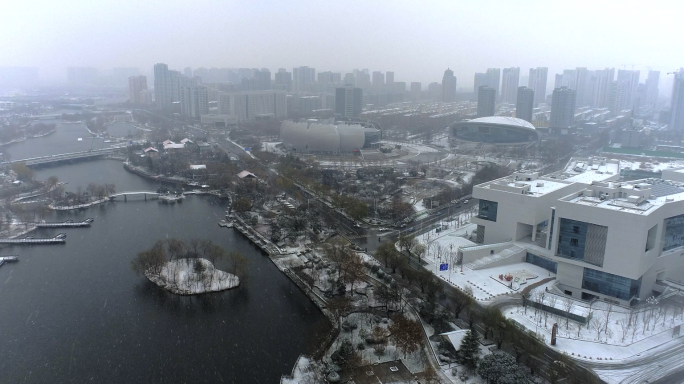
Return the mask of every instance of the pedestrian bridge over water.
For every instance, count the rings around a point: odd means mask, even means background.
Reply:
[[[76,160],[96,158],[116,153],[124,147],[111,147],[113,148],[97,149],[87,151],[67,153],[51,155],[39,157],[16,160],[8,161],[0,163],[4,165],[19,163],[24,163],[28,166],[36,166]]]

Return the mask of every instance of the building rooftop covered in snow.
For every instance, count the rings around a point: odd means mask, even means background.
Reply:
[[[471,220],[477,224],[477,242],[483,244],[509,243],[525,249],[522,257],[527,261],[548,269],[557,275],[556,286],[560,291],[573,298],[589,300],[600,298],[631,306],[662,291],[668,280],[678,283],[684,282],[684,222],[684,182],[667,180],[667,173],[663,171],[663,177],[621,182],[619,162],[603,158],[584,159],[572,159],[563,171],[544,176],[533,173],[518,172],[508,177],[474,186],[473,197],[479,199],[479,215]]]

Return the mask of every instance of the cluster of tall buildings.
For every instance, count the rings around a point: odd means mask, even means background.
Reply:
[[[428,100],[449,103],[461,100],[457,93],[457,79],[452,69],[446,69],[440,82],[430,83],[425,89],[420,81],[410,83],[395,81],[395,73],[357,69],[345,73],[328,71],[316,72],[315,68],[301,66],[289,70],[282,67],[272,75],[269,69],[243,68],[236,69],[220,68],[185,68],[182,72],[171,70],[163,63],[154,66],[154,102],[157,109],[173,111],[189,117],[199,117],[205,114],[229,114],[239,120],[252,120],[268,116],[279,118],[292,114],[303,116],[329,113],[341,118],[356,118],[365,108],[373,109],[393,102],[413,100]],[[574,126],[576,110],[583,108],[600,109],[614,115],[645,107],[655,109],[659,93],[660,71],[649,71],[644,82],[640,82],[641,71],[611,68],[592,70],[582,67],[564,70],[553,77],[553,91],[547,99],[549,76],[547,67],[530,68],[529,73],[522,77],[519,67],[491,68],[474,75],[474,92],[477,103],[477,117],[493,116],[499,113],[517,117],[530,122],[541,116],[552,129],[566,129]],[[152,101],[146,79],[134,68],[120,68],[113,72],[115,77],[127,75],[131,104],[144,104]],[[684,75],[679,70],[675,74],[669,123],[673,129],[684,130]],[[84,85],[97,83],[98,72],[92,68],[73,67],[68,69],[69,84]]]
[[[202,68],[194,71],[186,67],[183,75],[180,71],[169,70],[167,64],[159,63],[154,66],[154,83],[155,105],[158,109],[169,112],[176,112],[186,117],[197,118],[210,114],[210,104],[216,104],[212,114],[230,116],[237,121],[252,121],[261,118],[287,118],[287,98],[284,92],[271,89],[271,78],[270,73],[267,69],[247,71],[243,74],[251,76],[240,80],[240,88],[233,84],[221,82],[213,83],[204,82],[200,75],[205,74],[211,80],[225,80],[219,76],[228,76],[230,72],[220,70],[213,74],[208,71],[204,72]],[[193,73],[193,78],[185,75]]]

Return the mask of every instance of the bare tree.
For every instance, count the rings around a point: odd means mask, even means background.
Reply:
[[[566,318],[566,330],[568,330],[569,326],[569,322],[570,312],[573,306],[574,302],[572,298],[566,297],[567,298],[563,298],[561,303],[562,307],[566,314],[565,316]]]
[[[556,304],[558,301],[558,296],[554,294],[550,294],[548,300],[548,306],[552,308],[555,308]],[[545,312],[545,327],[546,325],[546,317],[548,317],[548,312]]]
[[[652,316],[651,311],[646,310],[642,312],[642,335],[645,335],[645,332],[649,327]]]
[[[637,331],[639,327],[638,320],[638,314],[636,319],[635,317],[633,324],[632,323],[631,341],[632,342],[634,342],[635,336]]]
[[[613,311],[613,304],[609,303],[605,313],[605,317],[604,326],[605,327],[604,332],[606,335],[606,341],[609,335],[610,337],[610,330],[609,326],[610,322],[610,317]]]
[[[624,342],[625,338],[629,331],[630,325],[629,326],[629,321],[626,319],[622,319],[617,322],[620,327],[621,333],[622,333],[621,342]]]
[[[597,340],[600,341],[601,334],[603,330],[603,316],[596,316],[591,320],[590,324],[593,329],[597,332]]]
[[[653,312],[653,324],[652,331],[655,331],[657,324],[660,320],[662,318],[664,318],[664,315],[661,307],[657,307],[659,308],[655,308]]]

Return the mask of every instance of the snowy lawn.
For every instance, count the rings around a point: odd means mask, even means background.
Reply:
[[[239,278],[229,273],[215,269],[212,263],[208,260],[201,258],[197,259],[180,259],[167,262],[161,267],[158,274],[150,270],[144,272],[148,279],[163,288],[177,294],[184,295],[189,295],[221,291],[239,286]]]
[[[552,314],[528,306],[526,310],[521,306],[510,306],[502,309],[504,315],[543,337],[549,342],[553,323],[558,323],[557,349],[568,353],[571,357],[598,362],[611,362],[638,356],[643,353],[678,337],[673,335],[673,328],[684,323],[684,313],[681,307],[663,305],[643,308],[637,311],[603,302],[597,302],[591,305],[585,302],[571,299],[559,294],[552,294],[545,291],[545,284],[532,291],[530,300],[535,301],[543,300],[544,304],[582,316],[586,316],[591,312],[591,321],[586,325]],[[540,292],[546,293],[542,299]]]
[[[505,275],[509,273],[524,273],[535,277],[527,280],[527,284],[531,284],[553,275],[548,272],[547,270],[532,264],[522,262],[509,265],[477,270],[471,270],[464,266],[461,272],[460,266],[449,263],[449,268],[445,271],[439,271],[439,265],[430,260],[426,260],[428,264],[424,267],[431,271],[441,279],[463,290],[467,290],[471,289],[475,299],[479,301],[486,301],[502,295],[513,294],[514,290],[501,283],[497,277],[501,274]]]

